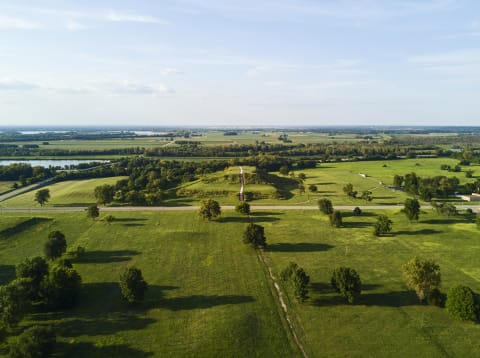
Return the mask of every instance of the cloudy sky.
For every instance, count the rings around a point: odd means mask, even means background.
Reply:
[[[480,0],[197,0],[158,1],[150,0],[83,1],[0,0],[0,125],[353,125],[357,124],[480,125]]]

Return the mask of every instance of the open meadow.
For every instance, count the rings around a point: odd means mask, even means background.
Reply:
[[[23,327],[34,323],[53,325],[58,336],[57,354],[75,357],[114,355],[120,357],[172,356],[255,356],[282,357],[301,356],[293,343],[266,269],[252,248],[242,243],[241,237],[249,218],[225,210],[220,218],[211,222],[204,222],[193,212],[156,212],[114,213],[115,221],[108,223],[101,219],[87,219],[83,213],[30,215],[3,213],[0,223],[0,279],[3,284],[14,278],[14,266],[26,257],[41,255],[43,244],[50,230],[65,232],[70,250],[80,246],[86,248],[86,254],[72,262],[82,277],[83,284],[78,307],[54,313],[36,311],[22,322]],[[264,250],[265,259],[276,277],[290,261],[297,262],[310,275],[309,297],[305,303],[297,303],[288,284],[282,285],[297,334],[309,357],[380,356],[448,356],[471,357],[479,355],[480,325],[455,320],[442,308],[420,304],[414,293],[406,290],[400,266],[414,256],[434,259],[442,268],[442,293],[454,285],[464,284],[480,292],[480,278],[477,253],[480,248],[480,236],[474,222],[465,215],[447,218],[429,211],[422,211],[419,222],[410,223],[400,211],[384,211],[394,222],[392,235],[380,238],[372,236],[372,225],[378,213],[365,211],[361,216],[344,215],[344,227],[336,229],[329,226],[327,218],[316,211],[275,211],[253,212],[253,221],[264,226],[268,245]],[[130,264],[139,267],[150,286],[144,302],[133,309],[121,301],[118,283],[119,273]],[[329,283],[332,270],[341,265],[355,268],[362,278],[362,295],[355,305],[347,304],[333,292]]]

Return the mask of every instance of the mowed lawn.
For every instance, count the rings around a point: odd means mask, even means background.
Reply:
[[[23,322],[24,327],[33,323],[53,325],[58,337],[57,356],[80,357],[144,357],[148,356],[163,357],[255,357],[290,357],[300,355],[290,342],[289,334],[285,329],[264,268],[260,263],[254,250],[242,243],[243,219],[238,217],[226,217],[218,222],[203,222],[192,212],[176,212],[154,213],[135,212],[131,213],[115,213],[116,220],[111,223],[86,219],[85,214],[47,214],[36,217],[18,214],[2,214],[0,225],[0,277],[2,285],[14,277],[14,265],[25,258],[42,254],[42,248],[49,231],[59,230],[65,233],[70,248],[86,247],[86,255],[73,262],[82,277],[83,285],[78,308],[49,314],[38,312]],[[131,264],[140,268],[149,286],[145,300],[140,306],[131,308],[121,300],[118,282],[120,273]]]
[[[480,233],[475,224],[465,217],[445,218],[429,211],[421,214],[419,222],[410,223],[400,211],[386,211],[393,223],[393,236],[377,238],[372,235],[372,226],[378,213],[366,212],[357,218],[345,212],[344,227],[337,229],[329,227],[327,217],[315,212],[307,211],[274,212],[261,214],[267,220],[263,222],[268,244],[265,255],[277,276],[292,260],[304,268],[311,280],[309,299],[303,304],[297,303],[288,285],[289,301],[296,316],[297,327],[312,357],[443,357],[469,357],[480,356],[480,324],[464,323],[450,316],[445,309],[420,304],[415,294],[406,289],[401,270],[402,265],[415,256],[434,260],[441,266],[442,280],[442,292],[446,293],[449,288],[459,284],[467,285],[480,294],[480,263],[478,256],[480,249]],[[340,266],[352,267],[359,273],[363,284],[363,293],[357,304],[349,305],[331,289],[330,280],[333,269]]]
[[[50,200],[44,205],[48,207],[53,206],[83,206],[97,202],[94,195],[94,187],[106,184],[114,185],[117,181],[128,177],[111,177],[107,178],[101,178],[82,180],[65,181],[43,187],[50,190]],[[0,203],[0,207],[32,207],[41,206],[34,200],[37,189],[17,196]]]
[[[0,181],[0,194],[11,190],[13,185],[16,182],[12,181]]]

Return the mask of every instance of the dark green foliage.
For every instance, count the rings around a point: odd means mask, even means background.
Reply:
[[[476,220],[477,228],[480,229],[480,216],[477,216]]]
[[[44,247],[44,252],[46,257],[50,260],[54,260],[62,255],[66,251],[67,247],[67,243],[64,234],[59,231],[52,231],[49,235]]]
[[[77,271],[72,268],[70,264],[66,261],[59,264],[53,267],[42,283],[41,294],[45,304],[49,307],[54,308],[64,308],[73,306],[77,300],[81,285],[81,278]]]
[[[391,232],[393,223],[387,216],[382,214],[377,217],[377,221],[374,225],[374,231],[373,231],[375,236],[380,236],[388,233]]]
[[[221,213],[221,209],[220,206],[218,202],[212,199],[202,200],[198,213],[200,217],[207,220],[211,220],[213,218],[219,217]]]
[[[285,166],[281,166],[279,169],[279,173],[283,175],[288,175],[288,174],[290,170],[288,166],[284,165]]]
[[[294,262],[290,262],[290,264],[282,271],[280,275],[282,280],[286,282],[290,280],[293,286],[295,297],[302,302],[307,298],[308,291],[307,287],[309,283],[310,279],[308,275],[306,275],[305,271],[301,268]]]
[[[332,203],[329,199],[323,198],[321,199],[319,199],[318,202],[319,210],[324,214],[329,215],[333,213],[333,207]]]
[[[141,270],[137,268],[132,266],[125,269],[125,270],[120,276],[120,285],[122,297],[127,301],[132,304],[141,302],[143,299],[148,286],[147,282],[143,278]]]
[[[447,293],[446,308],[449,313],[464,320],[477,321],[479,317],[480,313],[480,306],[477,298],[474,292],[467,286],[459,285],[451,288]]]
[[[312,184],[308,186],[308,188],[310,192],[315,193],[319,190],[318,189],[316,185]]]
[[[105,205],[113,201],[113,200],[115,193],[115,187],[112,185],[105,184],[100,186],[95,187],[94,191],[95,199],[96,197],[98,203]]]
[[[406,280],[407,287],[414,290],[421,301],[425,301],[434,291],[439,289],[441,282],[440,266],[432,260],[420,260],[419,258],[415,257],[402,266],[404,276]]]
[[[442,202],[440,203],[436,202],[432,202],[432,206],[436,211],[438,213],[442,215],[450,217],[451,216],[457,216],[458,214],[457,208],[453,204],[446,202]]]
[[[298,178],[302,181],[306,180],[307,177],[305,173],[302,172],[298,174]]]
[[[329,217],[331,227],[332,226],[338,228],[342,226],[343,224],[342,219],[342,215],[340,211],[335,210]]]
[[[362,211],[359,207],[355,207],[353,210],[353,214],[356,216],[360,216],[362,212]]]
[[[109,215],[105,216],[104,220],[109,223],[114,221],[115,219],[116,218],[112,215]]]
[[[301,194],[305,193],[305,186],[301,183],[298,184],[298,189]]]
[[[87,209],[87,217],[92,219],[96,219],[99,216],[100,212],[100,211],[97,205],[93,204],[94,205],[89,205]]]
[[[264,227],[260,225],[252,223],[250,223],[245,229],[243,242],[246,244],[250,244],[255,248],[264,247],[266,244],[266,239],[264,233]]]
[[[393,187],[394,186],[398,188],[402,186],[404,180],[403,176],[398,175],[394,175],[393,183]]]
[[[21,320],[30,305],[29,294],[30,296],[30,279],[24,278],[17,279],[4,286],[0,286],[0,328],[10,328],[17,325]]]
[[[407,217],[410,221],[414,220],[418,221],[420,210],[420,204],[418,200],[416,199],[407,198],[405,202],[403,211],[404,211]]]
[[[440,291],[439,289],[433,289],[429,296],[426,298],[427,304],[432,306],[443,307],[445,302],[444,301],[444,296]]]
[[[372,201],[373,199],[372,192],[370,191],[363,191],[361,197],[360,195],[360,199],[366,200],[367,201]]]
[[[331,284],[336,291],[340,293],[340,295],[346,298],[349,303],[353,303],[359,297],[361,293],[361,285],[362,285],[360,277],[354,269],[346,267],[340,267],[335,269],[334,269],[331,280]]]
[[[50,193],[49,189],[40,189],[42,190],[38,190],[35,194],[35,201],[38,203],[42,206],[50,199]]]
[[[353,186],[350,182],[343,187],[344,194],[345,193],[351,197],[356,198],[358,192],[353,190]]]
[[[9,356],[13,358],[44,358],[51,357],[53,352],[56,341],[56,336],[51,327],[41,326],[34,326],[29,328],[16,338],[10,349]]]
[[[246,202],[239,202],[236,206],[235,208],[236,212],[247,215],[250,214],[250,205]]]
[[[49,267],[45,259],[41,257],[35,257],[31,260],[27,258],[16,267],[16,278],[25,278],[30,280],[30,292],[29,297],[33,300],[39,299],[39,294],[42,282],[45,276],[47,276]]]

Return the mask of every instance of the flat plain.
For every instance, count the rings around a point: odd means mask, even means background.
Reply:
[[[172,356],[267,356],[284,357],[299,356],[283,317],[265,267],[258,259],[255,250],[242,244],[242,234],[249,218],[225,210],[220,219],[210,222],[201,221],[194,212],[153,212],[115,213],[115,222],[87,219],[83,213],[43,214],[33,218],[24,214],[2,214],[0,225],[0,279],[5,283],[14,277],[14,265],[25,258],[42,254],[43,243],[51,229],[65,232],[70,248],[86,247],[86,255],[72,262],[84,280],[78,307],[62,312],[48,313],[39,311],[29,316],[22,325],[37,323],[53,325],[59,337],[58,354],[72,356],[102,356],[110,354],[121,357]],[[445,309],[420,304],[414,293],[406,290],[400,266],[412,257],[432,258],[440,264],[443,279],[442,293],[455,284],[469,285],[475,291],[480,291],[480,274],[477,254],[480,247],[480,236],[474,223],[465,214],[449,219],[424,209],[418,222],[410,223],[400,211],[386,211],[394,223],[392,236],[377,238],[370,233],[377,213],[366,211],[359,217],[344,213],[344,228],[331,228],[326,217],[315,211],[283,211],[255,212],[252,220],[264,226],[268,245],[264,251],[266,261],[276,276],[292,260],[304,268],[311,279],[309,298],[303,305],[295,300],[289,285],[282,285],[298,337],[310,357],[334,356],[479,356],[480,325],[462,322],[448,315]],[[139,307],[129,308],[120,298],[118,279],[121,270],[130,264],[141,268],[150,287],[144,302]],[[363,293],[357,304],[347,305],[329,286],[331,270],[343,265],[355,268],[360,274],[363,284]]]

